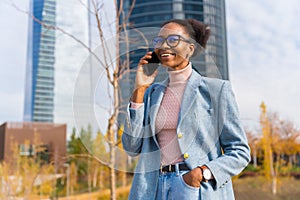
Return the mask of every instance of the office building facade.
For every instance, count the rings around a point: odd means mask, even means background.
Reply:
[[[68,130],[75,126],[73,114],[72,103],[73,93],[76,79],[81,67],[88,55],[88,49],[82,45],[89,46],[89,21],[88,0],[83,1],[69,0],[60,1],[52,0],[30,0],[30,11],[37,20],[29,18],[28,36],[27,61],[24,115],[24,121],[44,122],[65,123],[68,125]],[[59,28],[64,31],[56,30],[52,28],[43,26],[43,24]]]
[[[54,75],[55,53],[55,30],[43,27],[40,22],[45,23],[51,26],[56,26],[56,0],[47,0],[33,1],[30,2],[30,11],[37,20],[29,19],[29,25],[27,60],[25,92],[24,121],[34,121],[53,122],[54,98]]]

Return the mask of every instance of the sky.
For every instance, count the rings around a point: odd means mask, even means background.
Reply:
[[[229,66],[230,77],[240,109],[242,119],[245,125],[252,129],[255,124],[256,128],[259,125],[260,105],[262,101],[266,104],[268,111],[278,113],[282,120],[290,120],[300,129],[300,104],[299,100],[300,94],[298,87],[300,84],[300,28],[299,24],[300,14],[300,1],[296,0],[283,1],[281,0],[249,0],[245,1],[235,0],[227,0],[227,23]]]
[[[300,19],[300,0],[294,0],[285,1],[279,0],[248,0],[244,1],[238,0],[227,0],[226,4],[229,74],[238,104],[242,121],[246,128],[256,130],[259,126],[260,105],[262,101],[266,104],[268,111],[275,112],[284,120],[289,120],[293,122],[296,127],[300,128],[300,104],[298,99],[300,96],[300,90],[296,87],[300,85],[300,28],[298,20]],[[0,0],[0,22],[1,26],[0,37],[0,124],[7,121],[23,121],[23,116],[25,79],[28,17],[23,13],[17,10],[9,4],[10,0]],[[15,4],[19,7],[26,10],[29,6],[29,0],[14,0]]]

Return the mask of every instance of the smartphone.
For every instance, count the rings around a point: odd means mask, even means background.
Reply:
[[[158,67],[160,62],[160,61],[156,53],[153,51],[151,55],[151,59],[147,59],[148,63],[149,64],[145,64],[143,67],[144,71],[145,74],[149,76],[153,74]]]

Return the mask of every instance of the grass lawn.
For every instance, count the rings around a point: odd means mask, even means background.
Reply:
[[[281,178],[276,182],[278,182],[277,191],[277,195],[273,195],[271,191],[271,184],[267,182],[264,177],[244,177],[246,178],[241,178],[233,180],[234,189],[236,200],[283,200],[281,199],[288,200],[300,200],[300,181],[293,178],[286,178],[288,177]]]

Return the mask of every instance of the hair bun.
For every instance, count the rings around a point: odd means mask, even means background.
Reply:
[[[210,26],[206,25],[205,26],[205,33],[203,35],[202,44],[203,42],[204,46],[201,44],[205,49],[205,47],[211,33],[211,29]]]
[[[195,38],[196,42],[200,44],[204,49],[205,47],[210,35],[210,27],[207,25],[197,20],[193,19],[187,19],[187,22],[191,25],[195,32]]]
[[[206,24],[205,24],[200,21],[190,18],[188,19],[172,19],[165,22],[161,25],[161,27],[165,26],[167,24],[171,23],[175,23],[185,28],[186,32],[188,33],[191,38],[197,42],[196,48],[192,56],[199,54],[203,49],[201,48],[206,48],[206,44],[209,38],[211,31],[211,27]]]

